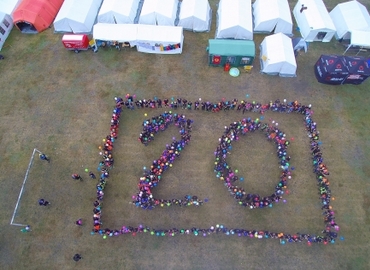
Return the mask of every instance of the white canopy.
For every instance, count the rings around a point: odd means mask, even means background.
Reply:
[[[23,0],[0,0],[0,12],[10,15],[12,15],[13,12],[20,3]]]
[[[104,0],[98,15],[98,22],[102,23],[133,24],[137,13],[138,7],[140,0]]]
[[[116,24],[100,23],[96,23],[93,28],[93,38],[97,40],[108,41],[117,41],[121,43],[125,42],[129,42],[131,46],[136,45],[138,26],[137,24]]]
[[[370,48],[370,31],[353,30],[351,34],[351,45],[356,46]]]
[[[299,0],[293,10],[293,14],[296,20],[302,36],[307,42],[319,41],[326,42],[330,42],[336,31],[336,29],[330,17],[325,5],[322,0]]]
[[[0,11],[0,52],[5,42],[13,27],[13,21],[10,15]]]
[[[64,32],[83,33],[87,33],[91,32],[94,23],[98,12],[102,2],[102,0],[65,0],[54,21],[54,27],[56,32]]]
[[[363,30],[370,31],[370,16],[368,11],[365,6],[360,3],[356,1],[352,1],[339,4],[330,12],[330,16],[337,30],[336,35],[337,39],[351,39],[351,31],[356,30]]]
[[[281,33],[276,34],[265,37],[263,41],[260,46],[260,52],[261,72],[266,74],[273,75],[278,75],[282,77],[296,77],[296,72],[297,66],[292,45],[291,39],[285,35]]]
[[[292,21],[289,4],[287,0],[256,0],[253,5],[254,29],[255,32],[265,32],[272,33],[270,32],[278,33],[280,32],[288,35],[292,35]]]
[[[137,50],[140,52],[152,53],[169,54],[179,54],[182,52],[183,38],[183,27],[167,26],[139,25],[138,25],[137,42]],[[178,45],[178,49],[165,50],[161,49],[169,45]]]
[[[208,0],[183,0],[181,4],[181,10],[180,10],[178,26],[182,26],[186,30],[197,32],[208,32],[210,29],[212,15],[212,11],[209,4]]]
[[[145,0],[142,7],[141,12],[139,19],[139,24],[157,25],[161,25],[174,26],[176,18],[178,4],[178,0]]]
[[[252,12],[251,9],[251,0],[220,0],[217,13],[218,19],[217,23],[216,38],[223,38],[240,39],[253,40]]]

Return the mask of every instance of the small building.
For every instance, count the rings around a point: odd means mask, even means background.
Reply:
[[[247,66],[252,65],[255,57],[255,45],[254,41],[248,40],[217,39],[210,39],[208,45],[208,64],[211,66],[224,66],[227,62],[233,67]]]

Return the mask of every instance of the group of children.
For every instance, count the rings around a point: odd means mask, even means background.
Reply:
[[[228,190],[235,199],[237,200],[239,204],[251,209],[256,208],[272,207],[272,204],[282,199],[283,189],[287,188],[287,180],[292,178],[289,166],[290,157],[287,153],[287,148],[289,144],[285,137],[286,135],[276,127],[268,124],[261,124],[260,119],[253,120],[250,118],[231,123],[229,127],[225,127],[225,131],[221,138],[219,138],[219,144],[215,152],[215,156],[216,158],[214,170],[216,173],[216,177],[223,181]],[[275,187],[275,191],[271,196],[263,197],[257,194],[247,194],[243,188],[233,184],[240,179],[226,161],[228,153],[232,147],[231,145],[233,141],[238,141],[241,135],[245,135],[256,130],[260,130],[264,132],[268,140],[273,141],[277,147],[277,155],[279,159],[279,164],[282,171],[280,175],[280,181]]]
[[[135,200],[133,202],[135,205],[144,209],[152,209],[156,206],[172,206],[170,205],[187,206],[193,205],[198,206],[204,202],[195,196],[186,195],[183,199],[173,199],[169,200],[157,199],[153,197],[151,190],[153,187],[157,186],[164,172],[171,167],[175,159],[180,156],[180,153],[189,142],[191,137],[192,123],[194,122],[190,119],[186,119],[185,115],[169,112],[165,112],[160,115],[149,120],[143,121],[143,130],[139,137],[139,141],[146,145],[153,139],[156,133],[164,130],[172,123],[180,129],[180,140],[178,141],[174,138],[173,142],[169,145],[166,145],[166,148],[158,159],[154,160],[149,170],[145,170],[143,175],[140,179],[138,186],[140,191],[134,196]]]
[[[99,147],[100,151],[100,155],[102,159],[99,163],[98,169],[100,172],[99,182],[96,186],[96,199],[94,203],[93,214],[93,224],[94,228],[92,233],[96,233],[101,231],[101,204],[103,200],[104,196],[104,190],[106,186],[109,175],[110,170],[113,166],[114,162],[113,155],[113,144],[117,138],[118,135],[119,121],[122,110],[122,108],[125,104],[125,102],[122,98],[116,97],[115,100],[116,104],[111,117],[110,133],[103,141],[104,145]],[[133,105],[133,97],[127,95],[127,102]],[[96,177],[91,171],[89,174],[92,179],[96,179]]]
[[[249,102],[243,100],[239,103],[237,99],[230,101],[223,100],[217,103],[203,102],[199,99],[193,103],[183,99],[169,99],[139,100],[134,101],[134,97],[126,94],[126,100],[115,98],[116,104],[112,117],[110,133],[105,140],[103,160],[98,165],[102,173],[97,186],[97,199],[94,203],[94,228],[92,234],[98,233],[104,237],[125,234],[147,233],[158,236],[173,236],[181,234],[189,234],[206,236],[215,233],[220,233],[261,239],[266,238],[280,239],[280,243],[305,241],[309,244],[314,243],[335,243],[339,227],[335,222],[334,213],[330,204],[330,193],[327,168],[323,161],[321,150],[319,146],[319,133],[316,128],[316,123],[312,121],[312,114],[311,105],[307,106],[301,104],[297,101],[289,102],[278,100],[264,104]],[[129,109],[133,109],[133,103],[138,108],[162,108],[162,106],[172,108],[192,109],[194,103],[194,109],[215,112],[224,110],[251,111],[262,114],[267,110],[284,113],[296,112],[304,115],[304,119],[310,140],[314,169],[318,183],[320,197],[324,211],[325,230],[322,231],[323,235],[314,235],[298,233],[293,235],[289,234],[264,231],[237,229],[230,229],[218,224],[209,228],[203,229],[193,227],[189,229],[179,229],[175,228],[160,230],[139,225],[138,227],[124,226],[120,230],[101,229],[101,205],[104,195],[103,191],[106,185],[113,162],[112,152],[113,148],[113,143],[117,138],[120,115],[124,106]],[[281,200],[287,185],[287,179],[291,179],[290,157],[287,153],[288,141],[285,134],[276,125],[262,124],[258,119],[254,120],[247,118],[231,124],[225,131],[215,152],[216,159],[215,168],[216,176],[224,181],[229,191],[241,205],[251,208],[258,208],[271,207],[272,203]],[[275,192],[270,196],[262,197],[257,194],[247,194],[244,189],[233,184],[236,180],[240,180],[226,161],[228,151],[231,149],[231,142],[239,139],[240,135],[259,130],[264,132],[268,140],[273,141],[276,145],[281,171],[279,183],[275,187]],[[191,137],[192,121],[186,119],[184,115],[170,112],[165,112],[158,116],[143,122],[143,130],[138,140],[146,145],[151,141],[156,133],[166,129],[171,122],[180,128],[181,140],[175,140],[169,145],[167,145],[160,158],[154,161],[149,170],[145,170],[139,182],[139,192],[133,197],[136,206],[146,209],[152,209],[156,206],[185,205],[201,205],[202,201],[195,196],[186,195],[184,200],[179,199],[167,200],[154,199],[151,189],[156,186],[161,179],[162,173],[172,166],[173,161],[178,157],[183,149],[189,142]]]

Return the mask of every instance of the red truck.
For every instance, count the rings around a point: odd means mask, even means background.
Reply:
[[[62,38],[62,42],[65,48],[69,50],[73,50],[76,54],[77,53],[82,50],[88,50],[89,48],[89,40],[88,35],[82,34],[64,34]]]

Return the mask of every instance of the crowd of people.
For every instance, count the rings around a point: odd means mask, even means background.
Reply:
[[[99,164],[100,178],[97,186],[97,196],[94,203],[93,218],[94,229],[91,234],[98,234],[104,237],[126,234],[148,233],[155,236],[196,235],[205,236],[216,233],[262,239],[267,238],[279,239],[281,244],[292,242],[322,243],[335,243],[339,227],[335,221],[334,212],[330,204],[331,196],[328,179],[329,171],[324,163],[320,147],[319,134],[315,123],[312,119],[311,105],[303,105],[297,101],[290,102],[278,100],[264,104],[235,99],[228,101],[224,100],[214,103],[208,101],[204,102],[200,98],[194,102],[179,98],[174,98],[161,100],[156,97],[152,100],[141,99],[135,100],[136,97],[128,94],[125,99],[117,97],[111,120],[110,134],[105,138],[100,154],[102,158]],[[167,107],[172,109],[199,110],[211,112],[217,112],[225,110],[235,110],[244,112],[254,112],[263,114],[267,111],[271,111],[283,113],[298,113],[303,115],[305,125],[310,142],[314,171],[319,189],[319,194],[323,211],[325,227],[320,236],[301,233],[293,234],[280,233],[265,231],[230,228],[218,224],[205,229],[193,227],[187,228],[155,229],[141,225],[137,227],[127,226],[114,230],[101,227],[101,206],[104,196],[104,192],[109,174],[114,162],[112,154],[113,144],[117,138],[119,125],[119,120],[123,107],[132,110],[136,108],[158,108]],[[277,123],[261,123],[259,119],[245,118],[226,127],[215,153],[216,160],[214,169],[217,177],[223,180],[229,191],[240,204],[251,209],[258,208],[271,207],[273,203],[281,200],[287,185],[287,180],[291,178],[290,156],[286,153],[289,143],[284,132],[277,128]],[[233,183],[241,179],[226,161],[228,152],[231,148],[231,142],[239,139],[240,135],[259,130],[264,132],[268,140],[276,143],[281,172],[278,184],[275,187],[275,192],[270,196],[262,197],[257,194],[249,194],[242,188],[237,186]],[[174,139],[172,143],[166,147],[161,156],[151,164],[151,168],[145,171],[138,184],[139,192],[133,197],[135,205],[144,209],[152,209],[156,206],[175,205],[183,206],[192,205],[198,206],[204,203],[195,196],[186,195],[183,199],[162,200],[153,198],[151,189],[159,184],[163,172],[172,167],[172,163],[190,141],[193,122],[182,114],[173,113],[169,111],[143,122],[143,130],[138,140],[145,145],[152,141],[156,133],[164,130],[172,123],[179,127],[181,140]]]
[[[134,197],[133,203],[137,206],[146,209],[152,209],[156,206],[169,206],[173,205],[182,206],[188,206],[192,205],[199,206],[204,202],[198,199],[197,196],[186,195],[183,199],[173,199],[167,200],[154,198],[151,189],[156,186],[161,179],[163,173],[172,166],[173,163],[176,158],[180,157],[181,152],[190,141],[193,120],[189,119],[186,119],[185,115],[168,112],[167,111],[159,115],[143,122],[143,130],[140,134],[139,141],[145,145],[152,141],[156,133],[164,130],[172,123],[180,129],[180,140],[174,139],[170,145],[166,144],[166,148],[158,159],[154,160],[149,170],[144,170],[144,174],[140,179],[138,186],[140,191]]]
[[[284,194],[284,190],[287,186],[287,180],[291,178],[291,172],[289,166],[290,157],[287,153],[287,149],[289,142],[283,132],[275,126],[261,123],[258,118],[254,120],[250,118],[246,118],[239,121],[231,123],[229,127],[225,126],[225,131],[221,138],[219,138],[219,144],[215,152],[216,161],[214,170],[216,173],[217,178],[224,181],[224,183],[233,197],[237,200],[239,204],[251,209],[256,208],[272,207],[272,204],[282,199],[282,194]],[[233,184],[240,179],[236,174],[236,173],[226,161],[228,154],[232,147],[231,143],[239,139],[241,135],[245,135],[256,130],[264,131],[268,140],[272,141],[276,144],[280,167],[282,171],[280,175],[280,181],[275,187],[275,191],[271,196],[262,197],[258,194],[247,193],[243,188]]]

